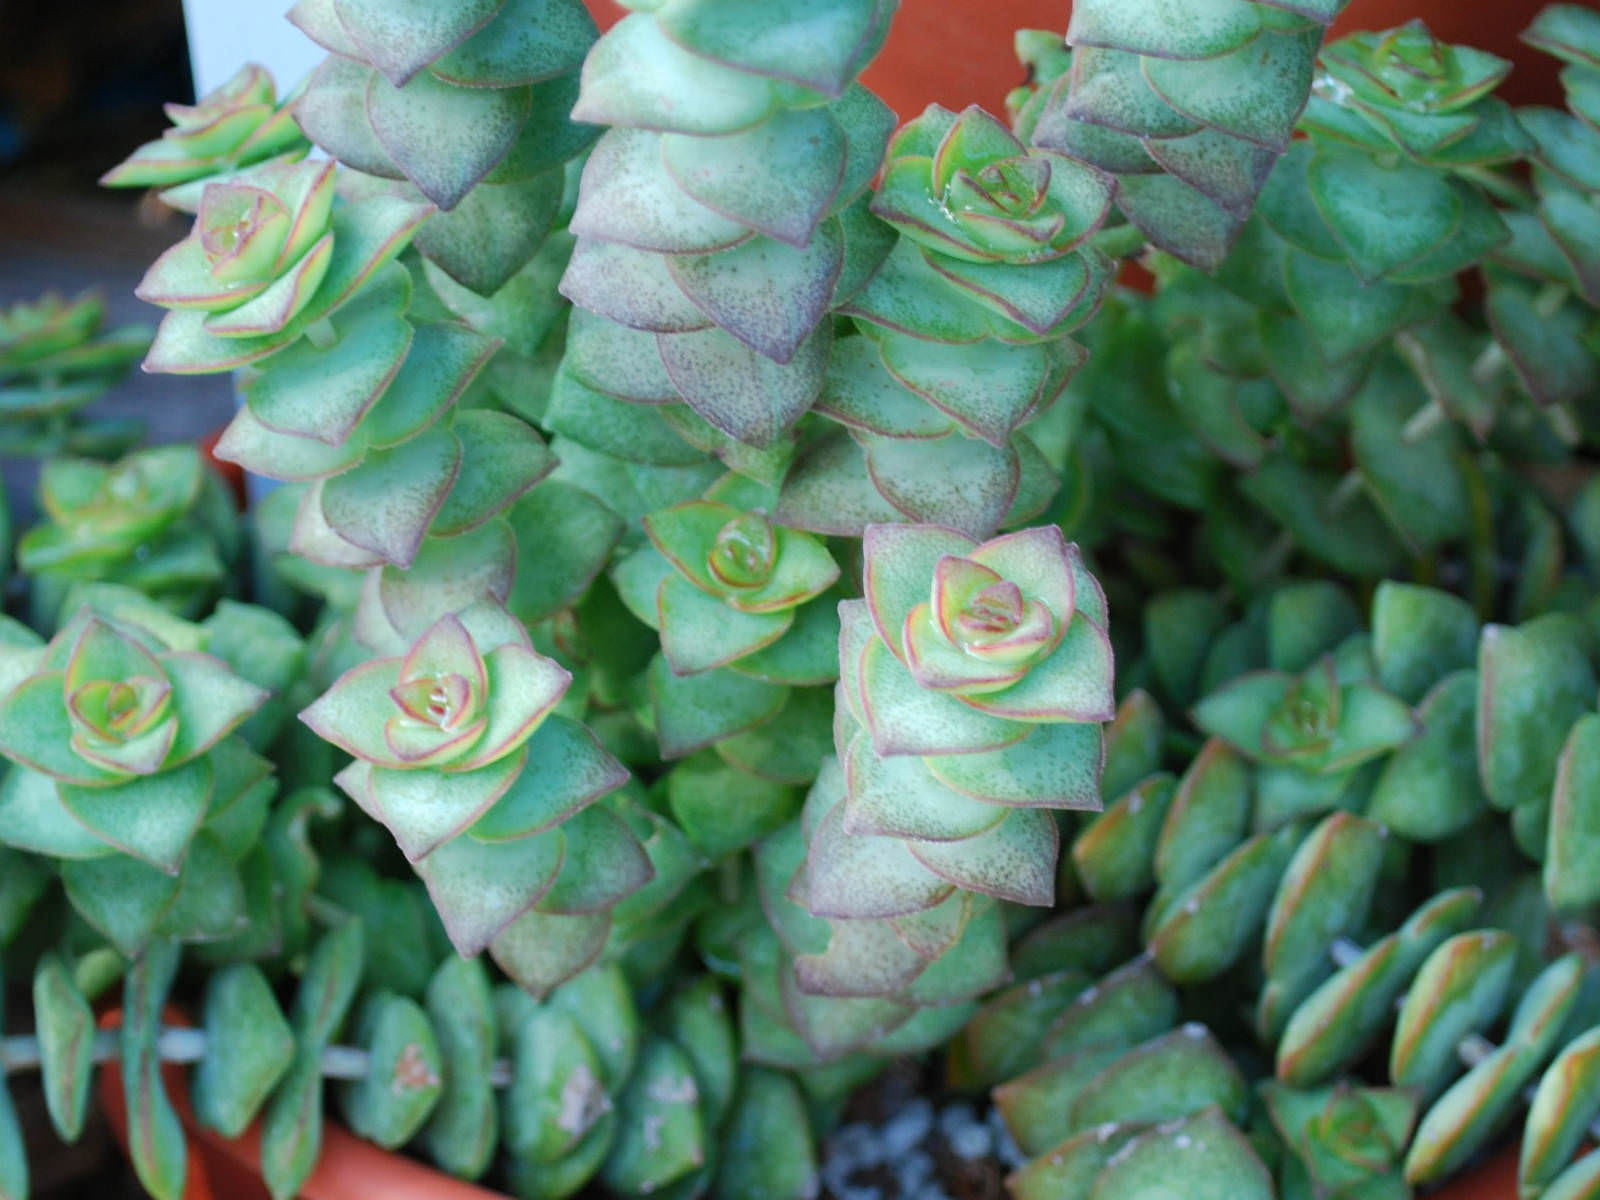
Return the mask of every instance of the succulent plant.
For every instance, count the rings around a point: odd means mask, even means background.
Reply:
[[[863,284],[888,246],[863,199],[894,121],[889,109],[853,80],[881,45],[896,6],[893,0],[842,0],[803,19],[789,7],[743,5],[728,9],[692,0],[638,5],[601,39],[584,64],[574,118],[608,126],[586,164],[571,229],[578,239],[561,288],[576,305],[574,342],[556,378],[549,419],[560,431],[597,450],[642,463],[685,461],[675,433],[702,451],[718,450],[732,466],[773,458],[780,473],[786,455],[780,442],[816,399],[829,364],[833,327],[827,313]],[[620,428],[604,443],[594,425]]]
[[[67,458],[47,459],[40,472],[39,500],[45,520],[25,532],[17,544],[18,565],[32,577],[31,601],[37,625],[53,627],[75,584],[102,581],[130,586],[185,615],[196,616],[228,585],[230,568],[238,560],[240,533],[232,499],[193,446],[174,445],[135,451],[113,463]]]
[[[1370,637],[1327,584],[1288,585],[1275,591],[1245,654],[1234,637],[1213,635],[1201,677],[1234,674],[1193,706],[1193,723],[1211,735],[1177,778],[1155,770],[1109,804],[1074,840],[1071,857],[1080,886],[1097,905],[1031,933],[1015,951],[1034,979],[986,1001],[957,1045],[956,1065],[969,1083],[1004,1081],[995,1098],[1030,1162],[1011,1181],[1018,1195],[1078,1195],[1113,1186],[1112,1156],[1146,1125],[1220,1109],[1256,1148],[1241,1176],[1271,1171],[1285,1197],[1399,1196],[1454,1173],[1511,1118],[1521,1090],[1543,1076],[1546,1104],[1529,1115],[1523,1175],[1534,1197],[1571,1162],[1589,1107],[1566,1100],[1586,1061],[1595,1010],[1580,959],[1547,952],[1535,860],[1544,856],[1553,777],[1567,725],[1593,694],[1591,651],[1556,613],[1515,628],[1480,627],[1465,603],[1433,589],[1385,582],[1376,593]],[[1436,892],[1408,914],[1390,895],[1419,846],[1433,845]],[[1263,1109],[1248,1104],[1244,1054],[1227,1053],[1225,1035],[1267,1049],[1276,1077],[1260,1084]],[[1460,859],[1485,838],[1514,838],[1529,857],[1482,874]],[[1232,1002],[1198,987],[1229,988],[1231,981],[1256,993],[1251,1031],[1238,1030]],[[1164,604],[1146,647],[1170,657],[1182,608]],[[1386,1076],[1354,1075],[1371,1046],[1393,1029]],[[1553,731],[1516,730],[1517,715],[1540,707],[1553,716]],[[1482,1040],[1523,989],[1499,1048]],[[1141,929],[1114,912],[1131,901],[1145,905]],[[1192,1158],[1174,1154],[1159,1178],[1176,1178]],[[1516,804],[1499,796],[1517,771]]]
[[[1318,390],[1317,373],[1331,367],[1348,390],[1360,382],[1363,351],[1441,312],[1455,296],[1451,280],[1509,239],[1509,232],[1492,199],[1505,185],[1493,170],[1521,156],[1530,144],[1508,106],[1489,94],[1509,70],[1509,63],[1478,51],[1439,43],[1420,23],[1379,34],[1357,34],[1328,45],[1319,60],[1321,74],[1301,126],[1310,138],[1290,149],[1267,181],[1253,228],[1222,278],[1248,298],[1294,318],[1263,325],[1263,345],[1289,393]],[[1383,205],[1387,221],[1361,218],[1349,197],[1389,194],[1406,197],[1404,208]],[[1298,353],[1280,340],[1307,342]],[[1296,379],[1298,364],[1309,379],[1302,385]]]
[[[109,418],[83,420],[80,411],[114,386],[148,347],[152,336],[148,327],[133,325],[104,331],[106,311],[103,296],[90,291],[70,301],[51,292],[36,301],[17,303],[0,312],[0,454],[40,456],[64,453],[111,458],[140,437],[141,426],[132,420]]]
[[[334,168],[326,162],[261,163],[225,181],[209,183],[202,193],[192,233],[156,260],[137,289],[141,298],[169,309],[144,366],[149,371],[200,373],[234,370],[288,348],[309,332],[311,346],[336,341],[319,322],[346,302],[404,246],[429,210],[426,205],[375,193],[356,199],[339,198]]]
[[[533,260],[557,218],[564,192],[563,165],[590,146],[598,131],[566,119],[577,93],[577,71],[595,37],[595,26],[579,0],[486,0],[461,6],[446,16],[406,5],[304,0],[291,10],[290,19],[331,54],[309,79],[293,111],[310,138],[341,163],[368,176],[409,182],[411,195],[425,197],[441,211],[417,237],[416,247],[447,279],[485,296],[497,292]]]
[[[935,105],[895,134],[871,210],[900,235],[870,280],[841,306],[861,335],[839,341],[816,410],[837,425],[804,450],[784,482],[779,517],[821,532],[857,536],[874,521],[940,521],[979,538],[1037,515],[1054,491],[1049,462],[1038,444],[1054,445],[1060,415],[1051,411],[1084,353],[1067,335],[1094,315],[1111,274],[1111,261],[1090,241],[1109,211],[1113,181],[1101,172],[1055,152],[1029,150],[991,115],[974,106],[958,115]],[[930,472],[930,455],[942,465]]]
[[[650,720],[665,758],[673,759],[758,728],[788,706],[793,714],[819,706],[790,692],[791,685],[821,687],[836,679],[838,622],[825,595],[839,577],[839,568],[821,539],[773,523],[761,508],[742,510],[718,498],[747,488],[732,475],[703,499],[685,502],[643,517],[648,543],[618,561],[612,576],[621,598],[635,617],[659,631],[662,653],[649,666]],[[794,782],[808,783],[821,759],[817,753]],[[814,696],[825,707],[825,692]]]
[[[899,996],[916,979],[988,909],[985,896],[1040,906],[1053,903],[1059,830],[1053,810],[1098,806],[1102,723],[1112,715],[1112,665],[1103,595],[1059,530],[1044,526],[979,543],[952,530],[929,526],[872,526],[865,540],[866,599],[841,602],[841,674],[835,720],[836,766],[821,777],[807,804],[805,865],[779,886],[832,929],[825,952],[797,963],[800,989],[825,995]],[[862,955],[862,943],[896,937],[905,943],[897,968],[883,950]],[[930,925],[924,945],[911,931]]]
[[[1117,204],[1126,218],[1160,248],[1207,269],[1218,266],[1237,237],[1278,157],[1285,153],[1313,82],[1315,58],[1325,30],[1344,6],[1338,2],[1291,6],[1275,3],[1240,3],[1210,11],[1186,10],[1184,21],[1172,21],[1157,4],[1101,0],[1075,6],[1065,40],[1072,49],[1071,69],[1059,74],[1029,116],[1033,144],[1060,150],[1117,176]]]
[[[388,828],[425,883],[457,951],[469,957],[488,948],[500,965],[530,991],[539,995],[587,965],[605,944],[611,907],[650,878],[650,863],[624,821],[591,803],[626,782],[626,773],[578,722],[553,713],[572,680],[569,673],[532,649],[522,626],[497,605],[481,604],[441,618],[400,655],[374,658],[350,670],[301,715],[315,732],[356,758],[335,780],[366,812]],[[502,886],[485,892],[487,878],[497,878]]]
[[[246,723],[264,705],[286,662],[292,670],[301,643],[276,616],[242,606],[224,607],[200,626],[177,619],[134,593],[102,588],[47,644],[16,634],[5,646],[0,754],[13,764],[0,786],[0,840],[51,864],[80,917],[121,952],[133,958],[153,937],[216,938],[232,935],[246,918],[240,872],[248,865],[275,789],[271,763],[259,754],[281,712]]]
[[[1594,1192],[1600,978],[1586,959],[1600,897],[1600,516],[1591,233],[1600,19],[1558,5],[1528,35],[1563,60],[1568,110],[1512,110],[1494,95],[1506,62],[1409,26],[1320,44],[1341,3],[1082,1],[1066,36],[1023,30],[1014,44],[1029,77],[996,116],[931,106],[902,127],[856,80],[887,36],[892,0],[783,4],[640,0],[602,38],[578,0],[300,0],[292,17],[330,56],[288,100],[248,69],[109,178],[155,186],[197,220],[140,288],[169,311],[146,360],[152,371],[237,373],[243,402],[217,453],[276,481],[241,535],[198,455],[165,447],[110,466],[63,458],[44,468],[46,520],[19,547],[33,632],[0,620],[0,967],[32,985],[35,1033],[0,1046],[7,1071],[38,1064],[57,1131],[81,1133],[90,1062],[121,1057],[135,1172],[155,1196],[183,1193],[187,1137],[162,1064],[194,1064],[192,1112],[226,1137],[257,1121],[268,1188],[292,1196],[311,1177],[329,1112],[363,1138],[523,1196],[809,1197],[819,1185],[818,1135],[893,1061],[941,1048],[953,1091],[988,1090],[1026,1160],[1009,1181],[1020,1200],[1400,1200],[1452,1176],[1515,1127],[1523,1200],[1566,1200]],[[23,321],[26,360],[110,361],[76,348],[95,312],[66,305]],[[16,1117],[0,1091],[0,1192],[27,1186]],[[92,999],[122,978],[123,1030],[95,1038]],[[169,997],[203,1024],[166,1028]]]
[[[455,1176],[475,1180],[502,1159],[516,1194],[538,1200],[569,1196],[594,1180],[615,1196],[647,1195],[676,1182],[685,1191],[702,1191],[718,1168],[730,1194],[802,1197],[815,1187],[816,1153],[804,1094],[791,1077],[738,1061],[739,1040],[718,981],[704,974],[681,979],[647,1022],[635,984],[617,967],[593,967],[537,1002],[512,985],[494,986],[482,964],[452,956],[432,960],[418,987],[398,992],[365,981],[385,928],[346,918],[311,946],[288,1013],[281,1010],[268,975],[257,965],[236,963],[212,975],[194,1028],[174,1028],[161,1017],[180,959],[175,943],[156,942],[125,976],[119,1049],[135,1168],[149,1194],[163,1199],[184,1193],[187,1136],[159,1068],[164,1061],[193,1064],[190,1097],[199,1125],[232,1138],[260,1117],[262,1174],[275,1197],[297,1194],[317,1160],[325,1118],[324,1079],[336,1081],[337,1110],[358,1134],[391,1148],[416,1138],[435,1162]],[[35,997],[50,1000],[50,1020],[37,1037],[7,1041],[9,1054],[38,1064],[56,1131],[72,1142],[83,1133],[90,1072],[100,1052],[87,999],[61,958],[50,953],[34,972]]]
[[[1546,107],[1518,109],[1515,118],[1532,143],[1527,155],[1532,165],[1533,195],[1504,216],[1513,236],[1494,256],[1497,268],[1486,273],[1490,287],[1484,310],[1507,363],[1524,390],[1541,404],[1562,407],[1593,435],[1593,417],[1587,404],[1594,378],[1590,345],[1597,294],[1587,268],[1588,215],[1599,179],[1588,160],[1596,148],[1595,114],[1592,96],[1600,29],[1592,14],[1571,4],[1546,7],[1524,35],[1524,41],[1564,61],[1559,77],[1566,92],[1567,111]]]
[[[272,160],[291,162],[303,158],[310,146],[293,118],[294,95],[279,99],[275,80],[264,67],[253,63],[243,66],[232,78],[191,105],[168,103],[164,109],[172,125],[159,139],[143,145],[99,180],[103,186],[159,188],[164,202],[183,211],[195,212],[206,184],[223,180],[249,166]]]

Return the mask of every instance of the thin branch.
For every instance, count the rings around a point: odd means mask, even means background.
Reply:
[[[164,1063],[187,1065],[203,1060],[209,1046],[205,1030],[186,1027],[163,1027],[158,1033],[156,1042],[157,1056]],[[321,1074],[329,1079],[350,1081],[365,1078],[370,1069],[370,1053],[364,1049],[341,1045],[324,1046],[321,1056]],[[39,1039],[31,1034],[0,1038],[0,1075],[40,1069],[42,1057]],[[119,1059],[121,1054],[120,1029],[97,1031],[93,1039],[92,1061],[98,1064]],[[508,1087],[513,1077],[510,1060],[500,1059],[492,1064],[489,1075],[492,1087]]]

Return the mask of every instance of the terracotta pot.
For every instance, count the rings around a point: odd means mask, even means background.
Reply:
[[[199,440],[197,445],[207,465],[220,477],[241,512],[247,508],[247,496],[246,477],[241,467],[236,463],[217,458],[214,453],[215,448],[226,429],[225,424]]]
[[[325,1124],[321,1158],[299,1194],[302,1200],[509,1200],[503,1194],[457,1180],[402,1154],[383,1150],[330,1121]],[[164,1084],[188,1136],[188,1171],[183,1200],[271,1200],[259,1169],[259,1130],[256,1124],[235,1140],[199,1125],[190,1105],[184,1068],[170,1066],[163,1069]],[[1514,1144],[1468,1174],[1431,1193],[1428,1200],[1517,1200],[1518,1149]],[[102,1066],[97,1083],[97,1097],[125,1154],[127,1150],[127,1115],[119,1061],[113,1060]],[[102,1028],[118,1028],[121,1023],[121,1009],[110,1009],[98,1021]],[[184,1012],[169,1008],[163,1016],[170,1025],[193,1025]]]
[[[302,1200],[509,1200],[503,1194],[460,1181],[403,1154],[386,1151],[327,1120],[324,1126],[321,1158],[299,1193]],[[237,1139],[230,1139],[200,1125],[189,1102],[186,1069],[172,1065],[163,1069],[163,1079],[169,1096],[183,1124],[188,1142],[188,1167],[183,1200],[271,1200],[260,1174],[259,1129],[256,1123]],[[123,1150],[127,1150],[127,1114],[119,1061],[103,1064],[97,1082],[97,1097]],[[99,1020],[102,1028],[120,1027],[121,1009],[112,1009]],[[183,1012],[169,1008],[163,1018],[172,1025],[192,1025]]]
[[[1003,112],[1004,95],[1023,79],[1012,49],[1012,31],[1021,28],[1066,29],[1071,0],[903,0],[885,49],[862,77],[905,121],[933,101],[957,110],[975,102],[996,113]],[[1501,93],[1515,104],[1560,102],[1555,60],[1519,43],[1518,35],[1544,6],[1547,0],[1503,0],[1494,4],[1456,0],[1354,0],[1334,27],[1337,33],[1390,27],[1421,16],[1436,34],[1447,41],[1468,43],[1512,59],[1518,66]],[[610,26],[626,11],[614,0],[585,0],[603,28]],[[1577,0],[1599,10],[1600,0]]]
[[[1428,1200],[1518,1200],[1517,1178],[1519,1159],[1519,1148],[1515,1143],[1480,1165],[1469,1173],[1454,1180],[1436,1192],[1429,1193]]]

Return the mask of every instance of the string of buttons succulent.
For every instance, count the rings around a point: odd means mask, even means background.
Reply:
[[[299,0],[287,15],[328,57],[289,92],[254,64],[196,104],[167,106],[171,128],[104,176],[194,218],[138,285],[160,326],[104,332],[101,303],[53,297],[0,314],[0,450],[42,456],[38,522],[14,540],[23,588],[0,642],[0,964],[19,999],[0,1052],[0,1198],[28,1196],[22,1126],[7,1089],[35,1071],[57,1134],[83,1135],[96,1063],[117,1063],[133,1170],[158,1200],[184,1196],[195,1125],[233,1138],[255,1124],[270,1193],[300,1195],[335,1120],[376,1145],[527,1200],[594,1194],[735,1200],[935,1200],[1005,1185],[1022,1200],[1403,1200],[1518,1145],[1521,1200],[1600,1197],[1600,946],[1600,13],[1555,4],[1523,36],[1558,69],[1565,107],[1515,107],[1497,94],[1511,63],[1413,24],[1329,38],[1343,0],[1076,0],[1065,33],[1023,29],[1007,109],[894,113],[859,80],[898,22],[939,20],[897,0],[634,0],[603,35],[579,0]],[[140,431],[80,414],[138,356],[154,374],[232,374],[241,400],[214,456],[278,484],[243,514],[196,447],[134,447]]]

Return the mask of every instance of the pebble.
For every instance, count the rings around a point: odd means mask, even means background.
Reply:
[[[895,1161],[895,1177],[898,1197],[908,1197],[913,1195],[933,1180],[935,1165],[932,1156],[924,1150],[916,1149],[906,1153]]]
[[[865,1123],[857,1122],[842,1126],[829,1141],[828,1152],[829,1161],[849,1164],[844,1169],[847,1174],[860,1169],[872,1167],[884,1162],[885,1152],[883,1138],[879,1130]]]
[[[998,1108],[990,1109],[989,1126],[994,1139],[995,1155],[1008,1170],[1019,1168],[1028,1161],[1027,1157],[1017,1144],[1005,1122]]]
[[[989,1156],[993,1152],[994,1139],[990,1130],[986,1125],[975,1122],[960,1128],[948,1136],[951,1152],[962,1160],[972,1161]]]
[[[938,1127],[941,1134],[948,1140],[952,1139],[959,1130],[976,1122],[976,1113],[970,1104],[959,1102],[950,1105],[943,1109],[938,1118]]]
[[[935,1132],[955,1158],[970,1162],[993,1156],[1009,1170],[1020,1166],[1027,1160],[1008,1131],[998,1110],[990,1108],[981,1114],[970,1103],[957,1101],[937,1111],[927,1098],[915,1097],[906,1101],[882,1127],[858,1121],[841,1127],[828,1139],[819,1178],[832,1200],[951,1200],[937,1178],[937,1164],[927,1145]],[[858,1174],[886,1165],[893,1173],[893,1183],[887,1186],[856,1182]]]
[[[885,1157],[891,1161],[899,1159],[924,1142],[933,1128],[934,1120],[933,1105],[926,1098],[917,1098],[904,1106],[882,1129],[882,1140]]]

